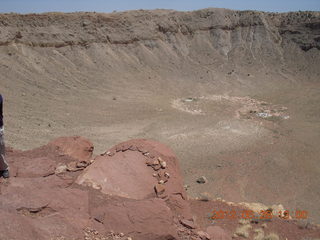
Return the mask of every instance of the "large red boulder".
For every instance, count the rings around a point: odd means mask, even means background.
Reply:
[[[180,168],[176,157],[172,150],[163,144],[152,140],[137,139],[121,143],[113,147],[105,153],[100,156],[96,157],[94,163],[91,165],[80,175],[76,181],[79,184],[90,186],[100,190],[105,194],[123,197],[131,199],[140,200],[156,198],[163,200],[171,209],[175,214],[187,218],[191,217],[189,206],[186,200],[186,193],[183,187],[183,180],[180,172]]]
[[[155,189],[161,190],[158,184],[163,185],[164,191],[158,192],[158,196],[162,198],[168,197],[171,195],[179,195],[184,199],[186,194],[183,188],[183,184],[177,159],[173,152],[169,148],[162,144],[152,140],[137,139],[139,140],[131,140],[117,145],[102,155],[97,157],[92,165],[86,169],[82,175],[77,180],[78,184],[91,183],[100,187],[103,193],[136,199],[143,199],[147,197],[151,194],[156,194]]]

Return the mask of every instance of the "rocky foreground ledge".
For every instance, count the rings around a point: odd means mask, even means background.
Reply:
[[[0,210],[0,239],[21,240],[39,239],[43,240],[104,239],[132,239],[155,240],[185,239],[204,240],[212,239],[216,240],[243,239],[288,239],[292,240],[315,239],[320,238],[320,228],[305,221],[287,220],[277,217],[270,219],[246,219],[232,218],[212,219],[212,212],[221,210],[238,213],[248,210],[242,206],[205,198],[195,200],[189,199],[184,189],[178,161],[174,153],[166,146],[155,141],[142,139],[132,140],[119,144],[97,157],[93,157],[93,146],[91,142],[81,137],[65,137],[57,139],[42,147],[28,151],[20,151],[9,149],[7,154],[11,169],[11,178],[7,180],[1,179]]]

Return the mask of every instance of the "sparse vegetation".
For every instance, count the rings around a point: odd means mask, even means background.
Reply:
[[[263,238],[263,240],[279,240],[280,239],[278,235],[276,233],[272,233],[268,235]]]
[[[249,224],[244,224],[246,225],[243,225],[237,228],[235,232],[235,236],[236,235],[240,237],[248,238],[250,234],[250,229],[253,227]]]
[[[243,225],[247,225],[250,224],[250,221],[246,219],[240,219],[239,222],[239,224]]]
[[[263,229],[255,229],[254,232],[255,233],[254,240],[264,240],[264,233]]]

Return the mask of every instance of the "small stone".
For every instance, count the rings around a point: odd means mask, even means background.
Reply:
[[[212,198],[208,192],[202,192],[204,193],[200,193],[200,194],[199,200],[202,201],[206,201],[204,202],[211,200],[209,199],[213,199]]]
[[[168,166],[167,165],[165,161],[161,161],[163,162],[160,162],[161,167],[164,169]]]
[[[119,235],[120,237],[124,237],[124,233],[120,233]]]
[[[166,178],[170,178],[170,174],[166,172],[165,171],[164,175]]]
[[[102,153],[101,156],[106,156],[104,155],[110,156],[112,156],[116,153],[113,152],[113,153],[109,151]]]
[[[118,152],[122,151],[122,147],[118,146],[116,146],[116,152]]]
[[[183,219],[179,221],[181,222],[180,223],[184,226],[190,229],[195,229],[196,228],[194,222],[191,220]]]
[[[129,150],[133,151],[137,151],[137,147],[135,145],[131,145],[133,146],[130,146]]]
[[[127,240],[132,240],[132,238],[130,237],[128,237]]]
[[[154,188],[157,195],[158,196],[162,195],[165,191],[165,189],[164,185],[160,184],[156,184]]]
[[[202,240],[210,240],[211,238],[209,234],[203,231],[198,231],[197,234],[200,238]]]
[[[82,170],[82,169],[77,167],[77,163],[76,162],[72,162],[68,164],[67,167],[67,171],[72,172],[74,172]]]
[[[122,145],[122,152],[128,151],[132,146],[133,145],[124,144],[126,145]]]
[[[260,226],[263,228],[267,228],[267,224],[265,223],[264,223]]]
[[[91,24],[91,22],[89,21],[83,21],[82,24],[83,27],[85,27]]]
[[[151,167],[156,171],[160,170],[161,168],[161,166],[159,165],[155,165]]]
[[[151,161],[150,159],[146,161],[146,165],[149,166],[153,166],[153,161]]]
[[[188,184],[184,185],[184,189],[187,191],[190,187],[190,185],[186,185]]]
[[[202,176],[195,181],[200,184],[204,184],[207,183],[207,180],[205,176]]]
[[[59,174],[63,173],[67,171],[67,166],[65,165],[61,165],[57,167],[56,166],[55,173],[55,174]]]
[[[104,212],[103,214],[100,214],[94,217],[94,221],[95,220],[98,222],[103,224],[104,222],[105,216]]]
[[[164,184],[165,183],[164,180],[160,180],[159,183],[160,184]]]
[[[86,168],[89,164],[89,163],[85,161],[80,161],[82,162],[78,162],[76,165],[77,168]]]
[[[101,190],[102,188],[99,184],[95,183],[91,183],[91,187],[97,190]]]
[[[157,173],[153,173],[153,177],[157,177],[159,175]]]
[[[23,37],[21,33],[22,32],[17,32],[16,34],[16,38],[20,38],[19,39]]]
[[[167,165],[165,161],[161,159],[163,158],[159,157],[158,158],[158,162],[163,169],[165,169]]]

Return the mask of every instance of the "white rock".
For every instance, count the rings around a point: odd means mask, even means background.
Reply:
[[[55,174],[59,174],[67,171],[67,166],[65,165],[61,165],[57,166],[55,170]]]

